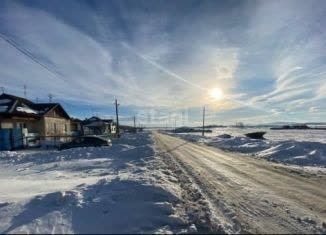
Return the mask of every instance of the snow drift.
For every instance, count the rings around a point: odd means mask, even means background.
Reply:
[[[245,137],[232,137],[228,138],[224,135],[213,137],[203,137],[198,135],[184,134],[174,134],[174,135],[193,142],[200,142],[228,151],[232,151],[246,154],[248,155],[266,159],[270,161],[306,166],[321,166],[326,167],[326,143],[304,141],[297,141],[293,140],[283,141],[258,140]]]
[[[0,233],[125,233],[183,233],[189,231],[197,231],[193,227],[181,206],[182,202],[181,189],[176,179],[161,159],[156,154],[153,141],[148,133],[126,135],[118,140],[113,140],[113,147],[85,148],[68,149],[63,151],[49,150],[20,151],[12,152],[4,151],[0,152]]]

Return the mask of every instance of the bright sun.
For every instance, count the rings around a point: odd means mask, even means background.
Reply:
[[[223,91],[219,88],[214,88],[210,90],[209,93],[210,97],[211,97],[216,100],[220,100],[223,99]]]

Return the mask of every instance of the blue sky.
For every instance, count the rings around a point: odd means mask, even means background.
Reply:
[[[27,85],[27,95],[29,99],[47,102],[49,93],[53,93],[53,100],[62,104],[72,116],[84,117],[96,114],[103,117],[114,116],[114,98],[119,99],[122,119],[126,123],[135,114],[139,123],[156,125],[171,125],[176,118],[177,125],[200,124],[202,105],[207,106],[207,123],[228,124],[240,121],[247,123],[261,123],[281,121],[326,121],[326,29],[326,1],[131,1],[55,1],[0,1],[0,85],[8,93],[23,96],[23,85]],[[222,99],[211,98],[210,91],[215,88],[223,91]]]

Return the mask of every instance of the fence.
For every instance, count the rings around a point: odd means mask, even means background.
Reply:
[[[81,135],[65,135],[41,136],[37,134],[29,133],[25,136],[22,132],[22,129],[16,128],[18,129],[0,129],[0,150],[13,150],[18,149],[39,147],[49,149],[53,148],[57,148],[63,143],[68,142]],[[106,138],[114,138],[115,136],[111,134],[106,135],[98,135]]]
[[[77,136],[74,135],[70,135],[58,136],[59,135],[51,136],[40,136],[35,134],[33,135],[24,136],[22,132],[22,130],[17,128],[18,129],[1,129],[0,132],[0,150],[12,150],[26,148],[34,147],[53,148],[57,148],[62,143],[70,141]]]
[[[0,150],[9,150],[22,148],[24,147],[23,140],[23,135],[21,129],[17,129],[19,128],[15,129],[1,129],[0,132]]]

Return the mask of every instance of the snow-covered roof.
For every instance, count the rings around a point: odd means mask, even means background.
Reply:
[[[28,107],[16,107],[16,109],[18,112],[22,112],[29,113],[37,114],[38,112]]]
[[[31,101],[24,98],[18,97],[4,93],[0,95],[0,112],[2,116],[9,116],[7,117],[14,115],[26,116],[38,118],[42,116],[47,114],[48,112],[54,108],[58,108],[64,117],[68,119],[70,118],[69,116],[63,108],[59,103],[38,103],[36,104]]]
[[[3,106],[0,106],[0,112],[6,112],[8,108],[9,107],[5,105],[1,105]]]
[[[0,99],[0,104],[7,104],[11,102],[13,100],[7,99]]]

